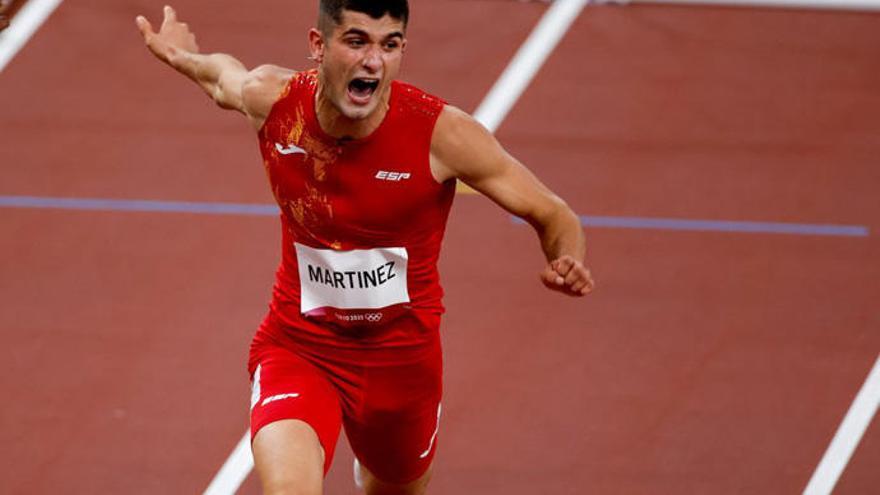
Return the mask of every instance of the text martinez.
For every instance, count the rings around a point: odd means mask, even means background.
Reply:
[[[325,284],[338,289],[365,289],[381,285],[396,277],[396,275],[393,271],[395,261],[390,261],[372,270],[362,271],[348,271],[340,272],[321,267],[317,267],[310,264],[307,265],[310,281]]]

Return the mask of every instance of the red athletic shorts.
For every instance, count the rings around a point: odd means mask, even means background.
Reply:
[[[324,474],[329,470],[340,428],[344,427],[352,449],[360,463],[379,479],[391,483],[405,483],[418,478],[427,470],[435,454],[442,392],[442,358],[439,334],[440,315],[435,314],[406,314],[389,323],[394,340],[383,340],[381,329],[364,339],[340,337],[339,341],[310,339],[308,334],[286,325],[271,310],[253,338],[248,366],[253,386],[251,402],[251,439],[264,425],[283,419],[303,420],[315,430],[325,453]],[[413,337],[402,342],[399,337],[407,335]]]

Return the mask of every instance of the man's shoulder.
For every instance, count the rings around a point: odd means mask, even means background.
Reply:
[[[261,65],[250,71],[243,82],[241,90],[243,102],[248,114],[260,119],[265,118],[274,104],[288,93],[294,81],[302,77],[303,72],[299,72],[286,68],[274,65]]]
[[[447,104],[445,100],[437,96],[427,92],[409,83],[397,80],[394,81],[394,95],[395,103],[399,109],[407,113],[414,113],[427,116],[434,120],[442,113]]]
[[[444,99],[429,92],[415,85],[405,81],[395,79],[393,83],[397,92],[407,97],[411,98],[427,100],[429,101],[447,103]]]
[[[258,93],[273,93],[277,95],[280,90],[289,84],[292,79],[303,73],[290,69],[275,65],[266,64],[258,66],[249,72],[244,82],[243,89],[245,92]]]

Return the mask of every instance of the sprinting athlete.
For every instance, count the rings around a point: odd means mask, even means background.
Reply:
[[[319,494],[342,426],[356,457],[355,481],[368,495],[425,493],[437,444],[441,407],[441,356],[439,330],[442,294],[436,264],[456,181],[461,180],[536,228],[547,263],[539,277],[548,288],[576,297],[590,293],[594,284],[584,263],[585,241],[579,220],[570,209],[499,145],[492,135],[469,115],[414,87],[395,80],[406,46],[407,0],[319,0],[318,26],[307,34],[316,69],[299,72],[266,64],[250,71],[228,54],[200,54],[194,36],[168,6],[158,33],[142,15],[135,20],[152,54],[200,85],[221,107],[242,112],[257,131],[266,172],[281,213],[282,255],[269,312],[253,338],[248,368],[252,379],[251,430],[254,459],[265,493]]]

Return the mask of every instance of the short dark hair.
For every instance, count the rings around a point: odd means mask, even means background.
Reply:
[[[342,22],[342,14],[345,9],[366,14],[375,19],[380,19],[386,14],[395,19],[402,21],[405,29],[408,22],[409,8],[407,0],[319,0],[319,28],[326,33],[333,29],[328,25],[327,20],[331,20],[337,25]]]

